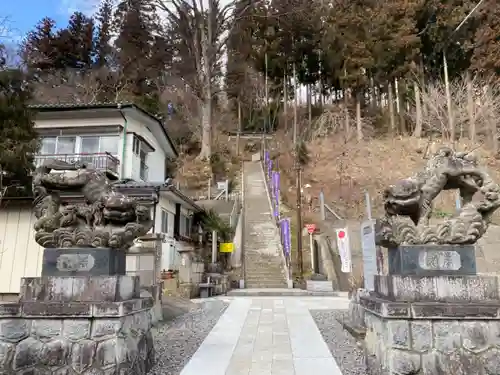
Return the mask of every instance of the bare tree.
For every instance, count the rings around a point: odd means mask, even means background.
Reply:
[[[476,78],[471,80],[465,76],[451,83],[453,118],[458,137],[466,137],[474,141],[477,135],[489,141],[493,149],[497,152],[497,128],[495,120],[500,114],[499,88],[492,79],[483,80]],[[436,82],[420,88],[422,105],[428,110],[422,114],[422,123],[424,132],[440,133],[443,139],[450,139],[448,120],[448,115],[444,83]],[[414,112],[409,114],[415,121],[417,113]]]
[[[231,33],[235,18],[241,15],[234,12],[235,0],[231,1],[222,7],[222,1],[218,0],[154,0],[157,8],[167,14],[170,23],[166,29],[170,31],[174,30],[177,38],[175,42],[184,50],[184,54],[177,57],[182,59],[182,68],[178,73],[185,83],[191,87],[193,93],[197,96],[200,109],[201,137],[201,149],[199,159],[209,159],[212,153],[213,111],[212,105],[213,99],[221,89],[220,76],[217,72],[220,67],[220,61],[225,49],[227,40]],[[186,64],[190,64],[192,69],[186,70]]]
[[[34,84],[34,97],[36,101],[46,104],[70,103],[77,104],[93,104],[101,101],[118,102],[126,100],[128,93],[128,82],[120,72],[111,72],[106,68],[102,68],[89,71],[74,71],[52,72],[44,77]]]

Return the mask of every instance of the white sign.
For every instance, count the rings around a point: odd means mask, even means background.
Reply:
[[[227,185],[227,181],[222,181],[224,182],[217,182],[217,189],[220,190],[225,190]]]
[[[375,220],[366,220],[361,225],[361,241],[363,261],[364,277],[364,285],[365,289],[372,291],[374,290],[374,277],[377,273],[377,259],[375,237],[375,230],[374,228],[375,224]]]
[[[341,272],[348,273],[352,272],[352,268],[351,255],[349,240],[348,232],[347,228],[336,229],[337,246],[339,251],[340,259],[341,257]]]

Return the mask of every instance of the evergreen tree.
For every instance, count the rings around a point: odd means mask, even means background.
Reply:
[[[95,44],[96,66],[100,68],[107,66],[112,51],[111,42],[111,35],[113,19],[112,18],[112,0],[103,0],[99,8],[96,18],[98,23],[97,30],[97,36]]]
[[[35,30],[29,33],[22,47],[22,56],[25,64],[30,70],[41,71],[46,71],[55,68],[55,64],[57,57],[55,25],[55,21],[50,18],[44,18],[35,26]]]
[[[474,49],[472,59],[472,69],[486,78],[492,75],[494,79],[498,82],[500,81],[500,3],[495,2],[479,11],[479,15],[478,19],[479,25],[475,35]]]
[[[34,128],[33,113],[28,107],[29,102],[31,98],[31,91],[26,79],[24,72],[20,69],[11,69],[6,66],[4,57],[5,49],[0,45],[0,162],[1,172],[6,179],[12,178],[20,181],[24,183],[28,183],[29,172],[33,169],[33,156],[38,147],[37,134]]]
[[[55,67],[60,70],[72,69],[83,70],[89,69],[93,66],[94,52],[94,22],[92,18],[86,17],[82,12],[75,12],[70,18],[67,28],[60,30],[55,37],[56,60]]]
[[[127,0],[119,2],[115,16],[115,27],[118,35],[115,42],[116,52],[116,58],[121,70],[121,74],[127,78],[131,84],[131,91],[133,95],[137,97],[149,91],[148,87],[151,70],[149,59],[151,56],[152,46],[154,39],[153,33],[156,31],[156,27],[154,9],[150,0]]]

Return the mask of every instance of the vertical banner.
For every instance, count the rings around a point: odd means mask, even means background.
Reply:
[[[290,230],[290,219],[286,217],[283,221],[284,247],[285,255],[288,256],[290,255],[291,244],[291,240],[290,235],[291,235]]]
[[[271,198],[271,202],[275,201],[273,200],[275,188],[274,185],[275,180],[274,179],[274,171],[271,171],[271,177],[269,181],[269,193]]]
[[[273,161],[270,158],[268,161],[268,164],[267,177],[269,181],[271,178],[271,174]]]
[[[377,268],[377,252],[375,240],[375,228],[374,230],[375,220],[365,220],[361,225],[361,242],[363,258],[364,286],[366,290],[374,291],[374,276],[378,273]]]
[[[275,217],[278,218],[279,218],[279,176],[280,178],[279,172],[274,172],[273,175],[274,184],[273,182],[274,192],[274,205]]]
[[[348,232],[347,228],[336,229],[337,246],[339,251],[340,259],[341,257],[341,272],[348,273],[352,272],[352,268],[351,255],[349,240]]]
[[[266,167],[268,166],[269,156],[269,152],[267,151],[265,151],[264,156],[264,166]]]

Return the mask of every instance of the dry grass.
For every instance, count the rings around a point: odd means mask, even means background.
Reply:
[[[310,164],[304,168],[302,184],[311,184],[310,193],[314,197],[318,197],[321,189],[323,189],[326,202],[344,218],[355,219],[365,217],[365,191],[368,191],[372,199],[372,208],[374,216],[381,215],[383,211],[382,202],[382,191],[388,185],[411,175],[422,168],[426,161],[425,157],[444,144],[437,141],[430,144],[429,140],[406,137],[375,139],[359,142],[353,140],[347,142],[340,136],[333,135],[327,138],[318,139],[308,144],[311,160]],[[463,140],[454,146],[459,150],[473,150],[479,157],[481,165],[485,167],[495,180],[500,181],[500,163],[487,148]],[[293,173],[293,158],[288,149],[279,155],[280,170],[284,172],[283,189],[287,203],[295,202],[295,177]],[[444,192],[436,199],[435,214],[440,215],[452,214],[455,210],[455,192]]]

